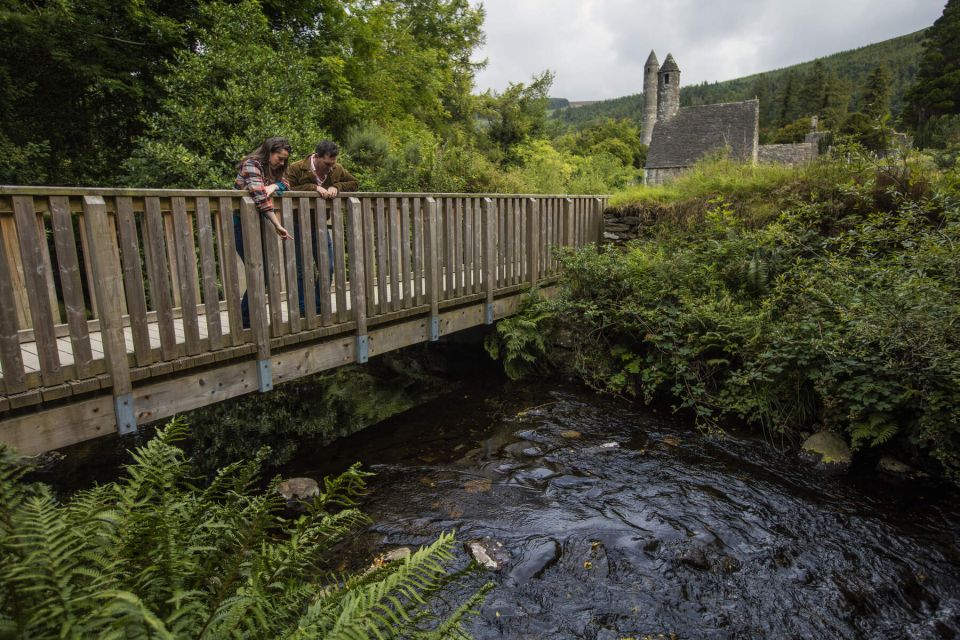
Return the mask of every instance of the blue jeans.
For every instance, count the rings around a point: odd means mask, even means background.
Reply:
[[[304,278],[303,257],[300,239],[301,235],[299,222],[299,218],[294,218],[293,240],[288,242],[294,242],[299,309],[301,316],[305,314]],[[234,230],[236,250],[241,260],[245,262],[242,227],[239,212],[234,211]],[[248,291],[245,290],[241,300],[241,315],[243,328],[250,328],[250,323]],[[321,295],[319,281],[314,274],[308,274],[308,278],[313,282],[315,294],[316,313],[321,313]],[[326,230],[330,279],[332,284],[334,265],[332,239],[329,230]],[[314,264],[317,264],[319,255],[316,234],[314,234],[311,240]],[[264,260],[264,283],[269,281],[267,265]]]

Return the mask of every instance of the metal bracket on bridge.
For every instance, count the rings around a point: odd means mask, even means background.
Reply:
[[[438,341],[440,336],[440,320],[439,316],[430,316],[430,332],[429,341]]]
[[[257,360],[258,389],[261,393],[273,390],[272,368],[270,359]]]
[[[364,363],[368,362],[369,356],[369,335],[359,335],[357,338],[357,355],[356,359],[357,363]]]
[[[134,413],[134,405],[132,393],[114,397],[115,412],[118,434],[123,435],[131,434],[137,432],[137,428],[136,419]]]
[[[494,323],[494,306],[491,302],[485,305],[485,324],[490,325]]]

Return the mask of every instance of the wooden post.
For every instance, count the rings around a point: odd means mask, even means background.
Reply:
[[[400,303],[401,255],[400,247],[401,239],[399,213],[397,206],[397,200],[394,196],[388,199],[388,225],[390,252],[389,259],[390,265],[389,269],[390,275],[390,311],[396,311],[401,308]]]
[[[334,280],[336,288],[336,300],[337,322],[346,322],[349,318],[348,314],[346,292],[347,288],[346,279],[346,245],[344,235],[344,228],[341,203],[342,198],[333,198],[330,214],[330,222],[333,232],[334,270]],[[324,226],[325,220],[318,214],[318,226]],[[362,258],[363,253],[362,249],[357,248]],[[355,215],[360,215],[359,210]]]
[[[388,279],[388,258],[389,254],[387,222],[386,221],[384,198],[376,198],[376,257],[377,261],[376,270],[377,313],[382,314],[389,312],[388,299],[389,286]],[[368,264],[367,268],[372,270],[372,265]]]
[[[219,238],[222,249],[220,265],[223,283],[224,293],[227,304],[228,318],[232,345],[237,346],[243,343],[243,332],[240,306],[241,298],[237,265],[237,256],[235,243],[234,212],[233,199],[228,197],[221,197],[218,201],[220,228]]]
[[[303,283],[304,315],[307,330],[317,327],[317,318],[316,311],[318,303],[322,303],[323,308],[329,315],[329,295],[324,302],[322,295],[320,300],[316,300],[316,289],[313,285],[316,272],[313,250],[314,227],[310,199],[303,197],[298,199],[297,218],[299,225],[300,237],[294,240],[299,243],[301,255],[301,267],[303,275]],[[321,219],[316,232],[319,237],[324,231]],[[322,215],[322,210],[318,202],[318,218]],[[321,255],[321,264],[323,259]]]
[[[347,200],[348,251],[350,256],[350,285],[352,298],[353,316],[356,323],[356,362],[361,363],[367,362],[369,350],[367,330],[367,301],[365,289],[366,284],[365,267],[365,262],[363,221],[367,217],[359,199],[352,197]]]
[[[497,266],[496,243],[496,238],[498,217],[497,212],[493,205],[493,201],[489,198],[483,198],[482,203],[483,253],[483,264],[484,268],[483,281],[486,293],[486,309],[485,320],[486,324],[492,324],[494,320],[494,292],[496,285],[496,270]]]
[[[273,389],[270,353],[269,330],[267,316],[263,256],[261,237],[260,215],[252,199],[245,195],[241,200],[241,216],[250,322],[256,351],[259,391],[265,392]]]
[[[138,237],[133,212],[132,197],[118,197],[115,199],[117,228],[119,233],[124,285],[125,287],[136,361],[138,366],[146,366],[153,362],[149,336],[149,327]]]
[[[107,216],[105,202],[101,196],[85,196],[83,201],[84,217],[91,249],[90,259],[95,280],[95,290],[100,312],[100,326],[107,367],[111,380],[115,414],[118,432],[122,434],[135,432],[137,428],[132,395],[132,387],[123,332],[121,300],[123,289],[120,265],[114,262],[114,235]]]
[[[593,205],[594,227],[593,226],[594,235],[593,236],[598,246],[602,244],[603,240],[604,227],[603,220],[603,211],[604,207],[602,198],[593,198]]]
[[[527,219],[526,238],[527,266],[527,274],[529,281],[531,287],[535,287],[539,279],[539,244],[540,236],[538,199],[529,197],[526,201],[526,215]]]
[[[328,244],[327,207],[333,208],[333,201],[328,205],[324,199],[317,197],[316,202],[316,225],[313,236],[317,246],[319,265],[319,283],[321,307],[321,321],[324,326],[332,324],[331,293],[331,279],[333,275],[330,269],[331,259],[331,248]],[[313,287],[310,299],[313,300],[316,293],[316,287]],[[309,263],[313,265],[313,258],[311,257]],[[308,202],[305,198],[303,202]]]
[[[176,257],[177,281],[180,295],[184,336],[187,355],[197,355],[200,351],[200,345],[196,289],[197,285],[196,256],[195,246],[191,226],[187,216],[185,197],[175,196],[170,199],[174,231],[173,244]]]
[[[430,306],[430,341],[437,341],[439,337],[439,301],[440,275],[438,237],[438,218],[437,201],[429,196],[426,200],[426,207],[425,236],[424,240],[425,248],[425,261],[427,296]]]
[[[464,198],[462,207],[464,232],[463,261],[462,259],[463,267],[462,277],[463,283],[463,293],[469,295],[478,291],[475,287],[480,284],[473,281],[474,262],[474,246],[475,236],[481,235],[480,229],[475,229],[473,221],[473,200],[469,198]],[[475,258],[479,261],[479,255]]]
[[[414,305],[418,306],[423,305],[424,295],[424,285],[423,242],[423,212],[420,198],[414,198],[412,204],[413,234],[413,289],[415,297]]]
[[[13,205],[19,239],[21,260],[23,265],[38,356],[44,385],[62,384],[63,378],[54,326],[53,314],[47,289],[48,274],[40,246],[41,241],[45,244],[47,239],[39,237],[33,200],[33,196],[13,196]]]
[[[570,247],[575,247],[574,224],[574,202],[572,198],[565,198],[563,204],[563,212],[564,230],[563,245]]]
[[[287,333],[287,327],[283,321],[283,292],[282,275],[283,271],[282,260],[283,253],[280,244],[288,241],[280,240],[272,224],[266,217],[261,215],[259,220],[262,243],[262,252],[263,260],[266,266],[266,291],[269,302],[269,328],[272,336],[280,336]]]
[[[196,220],[200,253],[202,287],[209,349],[210,351],[222,349],[222,330],[220,316],[219,293],[218,294],[213,237],[213,229],[211,219],[210,202],[208,198],[197,196],[196,201]]]
[[[410,199],[404,196],[399,203],[401,208],[400,215],[401,267],[401,271],[403,275],[401,281],[401,288],[402,304],[403,308],[408,308],[412,306],[413,302],[414,291],[412,278],[411,249],[410,243],[411,239],[410,216]]]
[[[161,355],[164,360],[173,360],[177,355],[177,347],[173,316],[171,291],[166,260],[167,253],[164,244],[164,229],[159,199],[155,197],[147,197],[145,201],[146,229],[146,263],[152,304],[157,313],[157,319],[161,345]]]
[[[305,229],[300,225],[300,238],[295,237],[292,242],[284,241],[282,245],[286,280],[287,304],[290,334],[300,332],[300,316],[299,301],[301,294],[297,281],[296,243],[301,242],[305,235]],[[292,198],[281,198],[281,218],[283,226],[293,235],[295,227]],[[312,268],[308,274],[305,268],[305,264],[302,264],[302,280],[305,290],[309,289],[313,294],[313,285],[314,273]],[[312,266],[312,248],[308,248],[308,252],[301,255],[304,259],[308,253],[311,257]],[[315,312],[315,306],[311,309]],[[309,245],[309,235],[307,241]]]
[[[372,200],[365,197],[361,204],[361,211],[357,213],[363,217],[355,224],[362,230],[367,230],[363,235],[363,263],[366,268],[360,273],[364,275],[365,309],[376,311],[376,300],[374,296],[376,292],[376,283],[374,279],[376,270],[375,254],[376,232],[372,208]],[[354,279],[351,274],[351,284]],[[348,236],[350,232],[348,227]]]
[[[82,280],[76,246],[72,216],[70,210],[68,196],[55,196],[50,198],[50,207],[56,254],[71,340],[75,371],[78,379],[90,377],[92,368],[92,353],[86,315],[86,306],[83,295]],[[8,283],[10,279],[0,278]],[[8,304],[4,300],[1,304]]]
[[[0,363],[3,369],[3,378],[6,394],[18,393],[26,389],[26,379],[18,333],[17,312],[14,300],[14,289],[6,247],[6,243],[0,241]]]

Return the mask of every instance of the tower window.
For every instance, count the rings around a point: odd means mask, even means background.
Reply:
[[[664,84],[669,84],[670,80],[670,76],[669,74],[665,74],[664,77]]]

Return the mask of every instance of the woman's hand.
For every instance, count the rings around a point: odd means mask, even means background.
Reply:
[[[278,188],[276,184],[270,184],[265,187],[264,190],[266,194],[266,195],[270,196],[274,194],[277,190]]]
[[[293,240],[293,236],[280,224],[275,225],[275,229],[279,237],[283,240]]]

